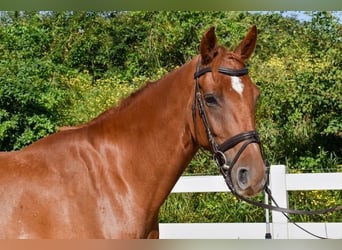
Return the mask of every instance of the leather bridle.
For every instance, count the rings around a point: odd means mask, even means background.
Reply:
[[[252,143],[256,143],[259,145],[263,160],[264,159],[263,154],[261,147],[261,143],[260,138],[258,132],[254,130],[250,131],[246,131],[236,135],[228,139],[221,144],[217,143],[213,135],[204,107],[201,90],[200,92],[199,78],[205,74],[212,71],[212,67],[207,67],[200,69],[200,60],[198,60],[194,76],[195,82],[195,95],[192,107],[193,118],[196,132],[196,107],[197,107],[201,119],[204,125],[208,139],[210,148],[213,155],[213,158],[216,164],[219,168],[226,181],[229,188],[236,193],[237,193],[232,182],[232,178],[231,174],[234,166],[241,155],[248,145]],[[248,69],[245,67],[241,69],[232,69],[224,67],[219,67],[218,70],[219,73],[230,76],[242,76],[248,74]],[[232,161],[228,161],[224,153],[229,150],[233,148],[238,144],[244,142],[236,154]]]
[[[196,135],[196,107],[198,108],[199,114],[204,125],[210,146],[214,161],[219,168],[224,178],[227,185],[233,194],[240,199],[246,202],[259,207],[284,213],[284,215],[289,214],[314,215],[323,214],[336,211],[342,209],[342,205],[320,210],[309,211],[284,208],[278,206],[268,187],[269,171],[269,165],[264,156],[259,135],[257,131],[246,131],[231,137],[221,144],[217,144],[210,127],[207,116],[205,111],[199,84],[199,78],[205,74],[213,71],[210,66],[200,69],[201,64],[199,59],[198,60],[194,76],[195,82],[195,95],[192,107],[192,112],[195,129],[195,137]],[[232,169],[242,153],[250,143],[257,143],[259,146],[261,155],[267,169],[267,181],[264,187],[264,191],[268,194],[271,199],[276,206],[254,201],[239,194],[236,190],[232,182]],[[232,69],[224,67],[219,67],[217,72],[230,76],[242,76],[248,74],[248,69],[245,67],[241,69]],[[225,156],[224,153],[242,142],[244,142],[238,151],[232,161],[228,161]]]

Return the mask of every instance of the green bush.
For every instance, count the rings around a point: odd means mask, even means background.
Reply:
[[[2,150],[6,150],[19,149],[53,132],[58,121],[60,112],[66,97],[66,93],[63,89],[53,78],[53,66],[47,62],[40,61],[39,59],[29,59],[18,61],[0,61],[0,79],[1,83],[0,100],[0,146]]]

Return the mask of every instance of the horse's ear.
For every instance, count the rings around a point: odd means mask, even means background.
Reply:
[[[200,51],[202,60],[202,64],[209,64],[216,55],[217,53],[217,39],[215,33],[215,27],[211,27],[210,29],[205,32],[202,38],[200,47]]]
[[[234,51],[236,54],[240,55],[243,60],[245,61],[250,58],[255,48],[257,39],[257,29],[255,25],[253,25],[248,32],[245,37],[240,43]]]

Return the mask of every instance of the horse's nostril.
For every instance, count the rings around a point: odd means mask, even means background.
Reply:
[[[238,171],[238,185],[239,185],[241,189],[246,189],[248,186],[248,170],[245,168],[240,168]]]

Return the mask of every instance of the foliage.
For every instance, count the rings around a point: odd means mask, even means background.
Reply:
[[[312,20],[308,22],[301,22],[293,18],[285,18],[279,14],[252,14],[248,12],[199,11],[119,12],[70,11],[60,12],[1,12],[0,22],[0,150],[17,150],[55,131],[58,126],[75,125],[88,121],[138,88],[148,79],[154,80],[191,59],[198,51],[198,44],[204,31],[214,24],[220,42],[231,48],[239,42],[251,24],[257,24],[259,33],[256,51],[249,62],[250,74],[262,91],[257,113],[258,129],[262,137],[266,154],[271,163],[286,164],[291,172],[302,172],[341,171],[342,117],[341,86],[342,72],[341,24],[328,12],[311,12]],[[232,197],[222,194],[176,194],[170,196],[161,209],[161,221],[167,222],[182,221],[186,222],[233,221],[263,221],[263,212],[237,201]],[[219,174],[210,157],[201,150],[192,161],[184,174],[188,175]],[[291,205],[298,206],[298,201],[305,200],[310,208],[322,194],[312,192],[303,194],[297,193],[290,196]],[[326,193],[322,203],[331,204],[335,201],[341,201],[341,197],[335,193]],[[316,220],[334,219],[330,217]]]
[[[289,192],[289,206],[295,209],[304,210],[319,210],[323,208],[329,208],[341,205],[342,195],[342,191],[324,190],[326,191],[320,190],[315,190],[313,191],[303,191]],[[290,218],[293,221],[298,221],[313,222],[317,221],[336,222],[342,222],[342,211],[340,210],[332,213],[325,214],[312,216],[304,215],[291,215]]]
[[[230,193],[190,193],[188,194],[171,194],[162,207],[160,213],[160,222],[174,223],[179,222],[177,223],[212,222],[227,222],[225,223],[234,222],[265,222],[265,212],[263,209],[244,203],[243,203]],[[262,202],[263,198],[260,194],[257,198],[253,198],[257,201]],[[247,214],[246,211],[250,211]]]
[[[67,107],[62,111],[64,120],[66,121],[64,125],[73,125],[83,123],[98,115],[104,110],[118,103],[122,99],[141,86],[141,83],[145,81],[144,77],[134,78],[131,83],[125,81],[115,76],[96,80],[95,82],[92,81],[92,77],[86,73],[80,73],[76,75],[70,75],[64,78],[65,85],[71,90],[70,94],[73,101],[71,105]]]
[[[55,125],[58,122],[61,104],[65,101],[66,93],[60,85],[56,76],[56,67],[48,58],[44,58],[45,51],[48,46],[49,36],[36,20],[38,16],[33,16],[29,23],[23,21],[0,28],[0,32],[1,48],[2,54],[0,58],[0,80],[1,84],[0,95],[0,146],[2,150],[19,149],[54,131]]]
[[[253,78],[258,82],[262,90],[262,97],[258,112],[259,123],[261,134],[267,138],[268,150],[278,154],[272,156],[272,162],[282,162],[295,169],[304,158],[320,158],[322,152],[329,152],[327,157],[341,158],[340,146],[342,141],[341,128],[342,123],[341,116],[341,99],[340,94],[342,90],[341,82],[342,78],[341,66],[342,54],[340,26],[328,13],[315,13],[312,22],[296,25],[296,29],[285,29],[274,34],[281,37],[273,42],[288,44],[280,47],[278,53],[269,55],[261,64],[253,64],[253,72],[263,72],[263,75],[257,75]],[[326,167],[336,171],[336,160]],[[260,25],[261,33],[264,27]],[[319,33],[319,43],[317,37]],[[306,169],[312,171],[313,169]]]

